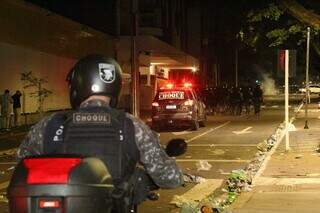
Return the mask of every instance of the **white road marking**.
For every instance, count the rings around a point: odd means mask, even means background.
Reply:
[[[177,135],[182,135],[192,133],[191,131],[181,131],[179,132],[172,132],[172,134]]]
[[[233,131],[233,133],[238,135],[241,134],[245,134],[253,132],[251,131],[247,131],[253,127],[248,127],[244,129],[239,131]]]
[[[254,184],[255,186],[262,185],[273,185],[271,186],[278,185],[288,185],[307,184],[320,184],[320,178],[278,178],[264,177],[261,177],[257,178]]]
[[[230,175],[232,173],[230,172],[220,172],[221,175]]]
[[[320,109],[308,109],[308,112],[319,112],[320,110]]]
[[[192,188],[180,196],[176,195],[174,196],[172,201],[169,203],[176,204],[177,204],[185,202],[199,201],[202,200],[212,193],[214,191],[221,186],[224,180],[222,179],[206,179],[205,181],[201,183],[196,185]]]
[[[4,157],[10,155],[15,155],[17,151],[17,148],[13,148],[11,149],[0,151],[0,157]]]
[[[230,121],[228,121],[224,123],[223,124],[218,126],[214,128],[212,128],[208,130],[207,131],[200,134],[190,139],[186,140],[187,144],[188,143],[205,135],[213,131],[223,127],[230,123]]]
[[[246,163],[250,162],[250,160],[246,160],[236,159],[232,160],[218,159],[176,159],[176,162],[195,162],[202,161],[222,163]]]
[[[299,112],[303,106],[304,104],[305,103],[301,103],[298,108],[295,109],[294,112]]]
[[[0,162],[0,165],[8,165],[17,164],[17,162]]]
[[[25,135],[28,133],[26,132],[20,132],[11,134],[10,135],[9,137],[15,137]],[[6,138],[9,136],[5,134],[3,135],[2,136],[1,134],[0,139]]]
[[[10,181],[6,181],[1,183],[0,184],[0,190],[3,189],[7,188],[9,185]]]
[[[258,145],[256,144],[188,144],[188,147],[255,147]]]

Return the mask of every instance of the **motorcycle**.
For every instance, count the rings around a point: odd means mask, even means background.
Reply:
[[[59,155],[53,156],[43,156],[29,157],[24,159],[19,162],[14,172],[7,191],[7,195],[9,202],[9,208],[11,213],[87,213],[116,212],[117,213],[138,212],[138,205],[146,199],[157,200],[158,196],[154,191],[158,188],[144,170],[138,167],[135,172],[125,181],[119,186],[115,187],[112,182],[112,178],[108,169],[100,159],[92,157],[88,157]],[[165,148],[166,153],[171,157],[181,155],[186,152],[187,145],[183,139],[172,139]]]

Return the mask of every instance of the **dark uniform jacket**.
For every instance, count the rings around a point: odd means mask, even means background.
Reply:
[[[174,188],[183,185],[183,176],[181,171],[173,158],[168,157],[164,150],[160,145],[158,135],[153,131],[139,119],[127,113],[126,112],[126,117],[133,121],[135,136],[135,142],[139,151],[140,160],[139,158],[140,163],[158,186],[162,188]],[[54,114],[44,118],[32,127],[25,139],[23,141],[18,149],[17,155],[19,160],[28,156],[40,155],[44,153],[44,138],[46,127],[54,115]],[[107,103],[97,100],[92,100],[81,105],[80,108],[103,106],[108,107]]]

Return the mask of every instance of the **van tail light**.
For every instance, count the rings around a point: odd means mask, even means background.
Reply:
[[[192,87],[192,83],[186,82],[185,82],[183,86],[186,88],[191,88]]]
[[[157,102],[153,102],[152,105],[154,107],[159,107],[159,103]]]
[[[60,200],[39,200],[39,208],[43,209],[46,208],[46,209],[49,208],[59,208],[61,207],[60,202]]]
[[[191,106],[195,103],[194,102],[193,100],[188,100],[184,102],[184,105],[187,106]]]
[[[167,83],[166,86],[166,88],[171,89],[175,86],[174,85],[173,83]]]

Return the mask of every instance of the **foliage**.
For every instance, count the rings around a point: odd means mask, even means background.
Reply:
[[[305,44],[306,38],[306,31],[307,25],[299,20],[291,16],[286,12],[284,8],[279,5],[272,3],[268,4],[259,9],[252,10],[247,14],[246,21],[238,35],[239,38],[245,46],[256,48],[275,47],[282,47],[298,49],[300,47]],[[319,31],[312,28],[312,36],[318,35]]]
[[[253,10],[249,12],[248,16],[247,16],[249,20],[248,21],[253,23],[254,22],[260,22],[264,20],[265,19],[267,19],[275,21],[279,20],[280,16],[283,15],[284,12],[276,5],[272,3],[270,4],[269,4],[267,8],[260,9],[258,13],[254,12]]]
[[[43,84],[48,82],[47,80],[42,78],[38,78],[33,75],[31,71],[29,72],[21,73],[21,80],[24,84],[24,88],[35,88],[36,90],[35,92],[31,92],[30,95],[30,97],[34,97],[38,98],[38,112],[42,113],[43,111],[44,99],[48,97],[53,92],[47,89],[42,86]]]

